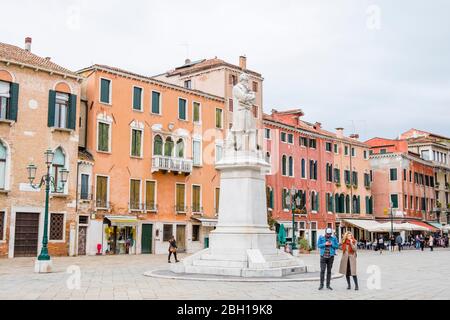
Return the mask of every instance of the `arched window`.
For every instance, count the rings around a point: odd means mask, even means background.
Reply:
[[[345,213],[349,214],[350,212],[350,204],[351,206],[350,196],[348,195],[347,194],[345,203],[346,209]]]
[[[154,144],[153,151],[154,155],[158,156],[162,156],[163,154],[163,141],[161,137],[162,136],[157,135],[154,139]]]
[[[340,213],[342,213],[342,214],[346,212],[345,199],[345,195],[343,194],[342,193],[339,197],[339,201]]]
[[[184,158],[184,141],[181,139],[180,138],[177,142],[176,147],[176,157],[180,158]]]
[[[314,211],[318,212],[319,210],[319,194],[317,192],[313,191],[312,190],[311,197],[311,210]]]
[[[354,195],[352,199],[352,213],[354,214],[358,213],[358,199],[356,195]]]
[[[164,151],[164,156],[168,157],[172,157],[173,156],[174,144],[174,143],[171,137],[168,137],[165,142]]]
[[[294,164],[293,157],[289,157],[289,176],[292,177],[294,176]]]
[[[306,176],[306,161],[307,160],[303,159],[301,161],[301,178],[304,178],[305,180]]]
[[[335,212],[338,213],[342,213],[341,210],[339,199],[339,195],[337,193],[334,198],[335,198]]]
[[[64,192],[64,188],[61,179],[62,178],[61,171],[65,168],[66,158],[64,153],[62,149],[58,147],[54,153],[54,155],[52,167],[52,176],[54,180],[54,183],[52,192],[57,193],[62,193]]]
[[[7,150],[6,146],[1,143],[1,140],[0,142],[0,190],[4,190],[6,187],[6,168],[7,154]]]
[[[282,158],[282,174],[283,176],[287,176],[287,158],[284,154]]]

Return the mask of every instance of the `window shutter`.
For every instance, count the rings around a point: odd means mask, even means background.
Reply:
[[[19,86],[19,84],[15,83],[11,83],[11,87],[10,104],[9,116],[8,119],[13,121],[17,121],[18,107]]]
[[[316,195],[316,209],[318,213],[320,210],[320,205],[319,207],[320,203],[319,194],[318,192]]]
[[[76,126],[77,102],[77,95],[72,95],[72,93],[69,97],[69,113],[68,117],[69,119],[68,128],[74,130],[76,130]]]
[[[48,127],[54,127],[55,123],[55,112],[56,96],[56,92],[52,90],[49,91],[49,96],[48,115]]]

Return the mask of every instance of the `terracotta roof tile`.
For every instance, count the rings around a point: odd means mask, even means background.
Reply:
[[[69,70],[58,65],[54,63],[49,59],[44,58],[36,55],[19,47],[13,45],[2,43],[0,41],[0,60],[14,62],[12,63],[24,64],[48,70],[70,75],[75,77],[79,77],[76,73]]]
[[[261,77],[261,74],[247,69],[244,70],[238,66],[228,63],[223,60],[216,58],[211,59],[204,59],[197,63],[179,67],[166,73],[167,77],[179,75],[181,76],[201,71],[210,69],[221,66],[226,66],[235,69],[241,70],[258,77]]]

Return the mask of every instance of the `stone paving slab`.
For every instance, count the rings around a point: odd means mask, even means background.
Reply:
[[[381,255],[374,252],[359,252],[358,261],[358,272],[360,280],[360,292],[346,290],[346,279],[337,279],[332,282],[333,291],[318,291],[318,282],[284,282],[272,283],[250,282],[205,282],[144,277],[144,273],[150,270],[168,270],[167,256],[144,255],[138,256],[55,258],[53,262],[56,272],[49,274],[34,274],[34,259],[25,258],[13,259],[0,259],[0,299],[5,300],[19,299],[26,300],[56,300],[75,299],[79,300],[124,299],[138,300],[142,299],[199,300],[241,300],[245,299],[258,300],[347,299],[411,299],[415,300],[434,299],[450,299],[450,250],[437,248],[434,252],[410,250],[397,253],[385,252]],[[315,270],[319,270],[319,258],[317,254],[301,256],[306,265],[311,265]],[[72,270],[79,270],[79,286],[73,286],[75,275]],[[333,273],[338,273],[340,257],[336,257]]]

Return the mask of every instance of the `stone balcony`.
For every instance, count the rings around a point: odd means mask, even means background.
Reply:
[[[160,171],[163,172],[172,172],[180,174],[190,175],[193,170],[193,161],[191,160],[179,158],[160,156],[153,156],[152,161],[152,173]]]

